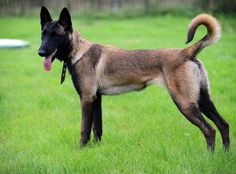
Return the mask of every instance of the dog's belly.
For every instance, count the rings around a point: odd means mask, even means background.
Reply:
[[[145,88],[150,85],[154,84],[159,85],[164,85],[165,87],[165,84],[163,80],[162,76],[158,76],[158,77],[152,79],[142,83],[143,84],[132,84],[122,85],[118,86],[118,85],[115,86],[103,87],[99,89],[99,92],[104,95],[114,95],[128,92],[133,91],[139,91]]]
[[[132,91],[138,91],[143,89],[147,86],[146,85],[138,84],[129,84],[131,85],[118,86],[114,86],[105,88],[101,88],[99,91],[101,94],[106,95],[112,95],[119,94]]]

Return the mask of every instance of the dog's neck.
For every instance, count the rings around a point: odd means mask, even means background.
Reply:
[[[82,38],[81,37],[79,32],[73,32],[72,37],[72,50],[70,55],[69,58],[70,59],[72,64],[74,64],[80,60],[83,56],[89,49],[93,44],[93,43],[89,41]]]
[[[73,68],[72,68],[84,55],[90,48],[93,44],[92,42],[86,40],[81,38],[79,32],[73,32],[73,33],[71,37],[71,41],[72,40],[71,44],[68,48],[68,52],[69,52],[64,60],[62,69],[61,78],[61,84],[64,82],[66,74],[66,68],[68,67],[70,74],[74,73],[73,72]]]

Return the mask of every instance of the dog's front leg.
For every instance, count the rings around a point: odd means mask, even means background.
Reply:
[[[95,141],[101,141],[102,131],[102,114],[101,99],[101,95],[99,94],[98,93],[97,98],[94,102],[93,109],[93,122],[92,126],[94,134],[94,137]]]
[[[93,117],[93,109],[94,103],[93,105],[94,100],[93,97],[86,97],[82,96],[81,99],[82,115],[81,136],[80,145],[82,146],[87,144],[90,139],[91,130]]]

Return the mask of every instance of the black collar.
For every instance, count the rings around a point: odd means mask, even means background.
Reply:
[[[65,81],[66,71],[67,66],[67,62],[65,60],[63,63],[61,77],[61,84]]]
[[[61,84],[65,81],[66,73],[66,69],[70,67],[67,66],[70,66],[71,58],[67,58],[69,59],[63,61],[63,63],[61,75]]]

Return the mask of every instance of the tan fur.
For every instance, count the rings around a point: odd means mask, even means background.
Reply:
[[[82,58],[83,56],[89,49],[92,45],[93,43],[87,40],[83,39],[80,38],[80,34],[76,32],[74,32],[72,36],[73,37],[73,41],[74,43],[72,44],[77,46],[73,48],[73,52],[71,54],[72,59],[71,60],[72,64],[74,64]]]
[[[132,90],[139,90],[145,87],[150,84],[157,83],[157,79],[162,80],[161,65],[166,64],[166,65],[171,64],[174,58],[173,56],[169,59],[165,59],[172,50],[172,49],[147,50],[139,51],[141,50],[132,51],[111,47],[104,46],[102,55],[96,69],[97,73],[97,78],[98,84],[102,91],[109,91],[109,94],[126,92]],[[122,90],[121,86],[125,87]],[[176,52],[181,50],[176,51],[178,49],[175,49]]]
[[[188,61],[179,66],[172,72],[165,72],[165,79],[167,87],[169,90],[171,95],[179,105],[184,108],[188,108],[189,104],[192,103],[196,103],[197,100],[198,102],[200,86],[201,78],[200,71],[198,67],[194,62]]]
[[[91,90],[90,95],[95,95],[97,89],[103,94],[109,94],[107,95],[117,94],[134,90],[140,90],[151,84],[163,84],[168,88],[172,96],[181,103],[187,103],[196,102],[198,99],[200,86],[208,88],[209,84],[204,66],[197,65],[196,63],[191,61],[196,55],[195,53],[197,49],[201,49],[206,46],[217,41],[220,35],[220,27],[217,21],[211,16],[206,14],[202,14],[193,19],[189,27],[190,37],[193,37],[198,26],[202,24],[206,26],[208,30],[208,34],[205,38],[193,45],[185,49],[173,48],[167,48],[148,50],[128,50],[106,45],[100,45],[99,47],[101,54],[94,70],[89,68],[90,65],[86,65],[92,61],[86,60],[84,54],[90,54],[89,50],[95,45],[91,42],[80,38],[79,34],[75,32],[73,36],[74,47],[72,55],[72,64],[76,64],[78,67],[79,74],[87,74],[87,79],[94,79],[94,81],[88,80],[91,82],[85,81],[84,82],[87,91],[92,85],[94,90]]]
[[[208,33],[208,40],[204,41],[203,43],[204,47],[215,43],[220,39],[221,35],[221,27],[217,20],[214,17],[207,14],[200,14],[192,20],[189,26],[189,31],[192,28],[196,28],[201,25],[205,25],[207,27]]]
[[[72,64],[75,64],[79,75],[83,77],[80,84],[83,91],[83,95],[92,100],[98,90],[101,94],[110,95],[117,94],[134,90],[140,90],[151,84],[161,84],[167,87],[173,99],[183,108],[188,108],[190,103],[196,103],[199,99],[200,86],[209,90],[209,84],[206,71],[201,62],[197,63],[191,60],[195,58],[194,49],[202,45],[206,46],[206,43],[213,43],[219,38],[220,28],[216,20],[212,17],[206,14],[201,14],[192,20],[190,26],[190,30],[194,29],[194,33],[198,26],[202,24],[207,26],[208,30],[208,38],[195,44],[192,46],[184,49],[176,48],[165,48],[149,50],[127,50],[108,45],[100,45],[101,50],[101,54],[95,68],[91,67],[91,57],[86,56],[94,44],[91,42],[81,38],[77,32],[73,34],[74,49],[72,59]]]
[[[192,58],[196,56],[202,49],[210,45],[215,43],[220,39],[221,35],[221,27],[217,20],[212,16],[207,14],[201,14],[197,16],[196,16],[191,22],[189,26],[188,33],[187,43],[191,42],[194,37],[195,33],[197,29],[200,25],[204,25],[207,29],[207,33],[202,39],[191,46],[185,49],[186,55],[187,55]]]
[[[76,50],[78,50],[75,55],[76,55],[72,62],[80,61],[76,65],[79,74],[84,74],[86,71],[88,79],[92,79],[88,76],[90,73],[94,80],[93,82],[84,82],[88,87],[85,88],[88,89],[92,86],[96,85],[96,89],[92,89],[91,95],[95,95],[97,89],[101,90],[101,93],[109,95],[122,93],[134,90],[140,90],[151,84],[161,84],[167,87],[173,95],[184,93],[188,96],[189,102],[198,100],[199,86],[201,81],[200,75],[202,74],[196,64],[185,59],[185,50],[176,48],[167,48],[151,50],[127,50],[105,45],[101,45],[102,49],[102,53],[96,66],[94,72],[90,71],[85,57],[83,60],[79,61],[88,50],[92,47],[93,43],[83,39],[79,39]],[[181,84],[181,88],[177,87]],[[203,66],[201,71],[204,71]],[[184,99],[187,96],[183,96]]]

